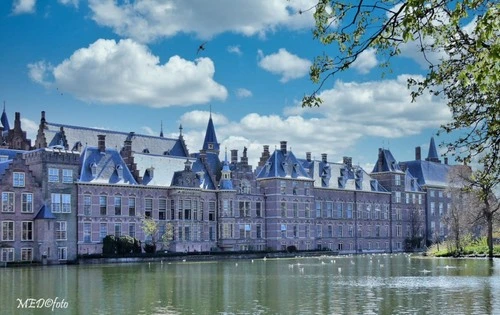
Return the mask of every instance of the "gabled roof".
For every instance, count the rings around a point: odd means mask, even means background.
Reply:
[[[212,190],[216,190],[216,185],[213,181],[208,170],[205,165],[206,165],[214,169],[218,168],[220,164],[217,154],[207,154],[205,164],[201,160],[199,156],[192,166],[192,171],[197,173],[201,176],[200,179],[200,188],[205,189]],[[217,174],[216,172],[211,174]]]
[[[415,160],[413,161],[402,162],[407,166],[408,171],[415,177],[416,177],[420,186],[433,186],[444,187],[448,186],[448,179],[447,177],[449,172],[454,166],[429,161]]]
[[[398,172],[403,173],[398,164],[396,160],[389,149],[379,149],[379,154],[373,170],[372,173],[385,172]]]
[[[107,149],[103,152],[99,152],[98,148],[94,147],[86,147],[81,156],[81,172],[79,181],[82,183],[94,183],[117,184],[122,184],[137,185],[137,183],[118,151],[111,149]]]
[[[210,115],[209,121],[207,127],[203,144],[203,150],[214,150],[219,151],[219,144],[216,137],[215,128],[212,120],[212,116]],[[211,143],[212,147],[210,148],[209,144],[210,145]]]
[[[149,186],[164,186],[166,187],[170,186],[175,172],[184,169],[184,164],[187,158],[194,163],[195,158],[190,158],[171,156],[134,153],[134,162],[136,165],[139,172],[139,176],[143,177],[143,184]],[[153,169],[153,173],[151,174],[151,169]]]
[[[167,153],[171,155],[187,157],[188,153],[184,149],[179,139],[176,139],[122,132],[100,129],[74,126],[47,122],[44,131],[48,146],[55,146],[67,144],[69,150],[75,148],[79,142],[82,146],[93,145],[97,145],[97,135],[106,135],[105,139],[106,147],[118,150],[123,147],[125,140],[132,140],[132,151],[139,152],[149,151],[149,153],[161,155]]]
[[[275,150],[273,154],[269,158],[263,167],[261,168],[256,177],[257,179],[270,178],[282,177],[282,178],[305,179],[310,179],[309,175],[300,162],[291,151],[285,153],[280,150]]]
[[[56,218],[48,207],[44,204],[42,206],[37,214],[34,219],[36,220],[39,219],[56,219]]]

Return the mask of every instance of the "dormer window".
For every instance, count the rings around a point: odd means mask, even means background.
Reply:
[[[116,168],[118,178],[121,179],[123,179],[123,167],[122,165],[118,165]]]
[[[143,153],[149,154],[150,152],[148,148],[145,148],[143,151]]]
[[[209,143],[208,145],[208,149],[211,150],[214,148],[214,147],[212,143]]]
[[[92,175],[95,178],[97,175],[97,165],[94,161],[90,166]]]
[[[151,167],[146,170],[146,174],[149,178],[153,178],[154,174],[154,167]]]

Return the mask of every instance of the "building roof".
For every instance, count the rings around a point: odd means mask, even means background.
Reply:
[[[444,187],[448,186],[448,179],[447,177],[449,172],[453,166],[429,161],[415,160],[400,163],[405,165],[410,173],[415,177],[416,177],[420,186],[433,186]]]
[[[427,156],[426,161],[437,162],[439,163],[440,161],[437,151],[434,139],[435,138],[431,137],[429,147],[428,158]]]
[[[389,149],[380,149],[379,147],[379,153],[377,161],[372,172],[372,173],[383,172],[398,172],[403,173],[399,165]]]
[[[163,186],[167,187],[170,186],[175,172],[184,169],[186,159],[187,159],[193,162],[197,159],[191,158],[148,154],[138,153],[134,153],[134,163],[136,163],[137,169],[139,172],[139,176],[143,177],[143,184],[150,186]]]
[[[118,151],[113,149],[107,149],[103,152],[101,152],[95,147],[86,147],[81,156],[81,172],[79,182],[84,183],[120,184],[138,185]]]
[[[282,178],[305,179],[311,179],[309,175],[302,165],[299,161],[291,151],[275,150],[273,154],[269,158],[263,167],[259,171],[257,175],[257,179],[270,178],[282,177]]]
[[[66,146],[69,150],[76,149],[80,145],[84,147],[88,145],[97,145],[97,135],[106,135],[105,139],[106,147],[118,150],[123,147],[125,140],[132,140],[132,151],[137,152],[147,152],[160,155],[165,154],[187,157],[188,153],[179,139],[175,139],[162,137],[145,135],[108,130],[67,125],[46,122],[44,131],[48,146]]]
[[[203,150],[207,151],[208,150],[212,150],[219,151],[219,143],[218,143],[212,118],[211,114],[209,120],[207,127],[203,144]]]

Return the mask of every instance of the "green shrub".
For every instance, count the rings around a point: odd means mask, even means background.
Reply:
[[[130,236],[126,235],[124,235],[117,239],[117,253],[120,255],[126,255],[131,253],[134,247],[134,243],[135,239]]]
[[[155,245],[151,243],[146,243],[144,246],[144,250],[146,253],[150,253],[151,254],[156,252],[156,245]]]
[[[134,238],[134,243],[132,252],[136,254],[140,253],[142,252],[141,243],[140,241]]]
[[[107,235],[103,240],[103,254],[106,255],[115,255],[117,252],[117,246],[116,237],[113,235]]]

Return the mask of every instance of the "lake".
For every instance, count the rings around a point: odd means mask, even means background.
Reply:
[[[500,260],[489,261],[485,259],[439,259],[400,254],[394,255],[328,256],[304,258],[237,260],[202,262],[161,262],[155,263],[26,267],[20,268],[0,268],[0,314],[418,314],[500,314]]]

